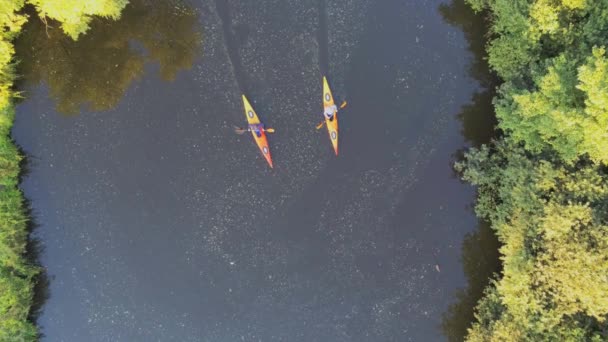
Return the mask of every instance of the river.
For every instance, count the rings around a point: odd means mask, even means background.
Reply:
[[[95,21],[89,34],[74,42],[60,35],[55,24],[48,28],[33,19],[17,43],[22,79],[19,85],[25,99],[18,105],[13,137],[28,156],[28,172],[22,184],[37,226],[33,233],[41,245],[40,258],[49,282],[38,321],[45,341],[425,341],[460,340],[472,317],[472,308],[491,273],[497,271],[496,243],[490,231],[473,214],[474,189],[460,182],[452,167],[466,147],[487,141],[492,134],[491,101],[493,82],[482,59],[483,23],[460,1],[337,0],[201,1],[197,2],[132,0],[119,22]],[[246,123],[240,94],[245,93],[264,122],[277,131],[268,137],[275,167],[269,168],[249,135],[235,135],[232,127]],[[314,129],[321,119],[321,77],[327,74],[336,99],[349,101],[340,114],[340,156],[334,156],[326,129]]]

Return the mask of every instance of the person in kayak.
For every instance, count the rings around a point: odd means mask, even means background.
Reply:
[[[324,115],[328,120],[333,121],[335,113],[337,112],[337,107],[334,103],[332,106],[325,107],[324,110]]]
[[[258,124],[249,124],[249,130],[254,132],[255,133],[257,137],[261,137],[263,132],[265,131],[264,126],[264,124],[260,123]]]

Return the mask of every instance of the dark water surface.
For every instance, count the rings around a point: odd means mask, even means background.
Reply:
[[[488,140],[493,122],[488,116],[491,82],[476,70],[480,60],[472,39],[482,38],[481,28],[461,1],[336,0],[214,1],[186,2],[133,0],[119,23],[95,22],[89,35],[74,43],[34,20],[18,43],[26,100],[20,104],[13,136],[31,158],[31,172],[22,184],[39,226],[35,233],[45,247],[41,260],[50,279],[50,295],[38,320],[47,341],[414,341],[459,340],[470,321],[472,306],[494,268],[496,245],[490,232],[476,221],[471,209],[475,193],[455,176],[451,167],[464,147]],[[269,169],[249,135],[235,136],[231,126],[245,123],[240,93],[245,92],[264,122],[278,131],[269,138],[276,169]],[[326,130],[314,130],[321,117],[321,76],[327,74],[336,98],[350,102],[340,115],[340,156],[335,158]]]

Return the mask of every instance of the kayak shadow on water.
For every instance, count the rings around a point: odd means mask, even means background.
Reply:
[[[179,71],[191,68],[199,52],[201,44],[201,34],[198,29],[198,13],[182,1],[161,1],[131,0],[117,21],[96,18],[90,23],[90,30],[75,42],[62,32],[59,23],[51,22],[47,28],[41,20],[32,19],[27,22],[22,33],[16,41],[16,54],[19,60],[18,69],[21,79],[17,84],[17,88],[23,90],[43,83],[48,87],[50,95],[56,104],[57,111],[66,114],[77,114],[83,109],[94,111],[103,111],[113,109],[122,98],[125,92],[132,83],[143,76],[146,62],[158,63],[160,76],[163,80],[170,81],[174,79]],[[29,7],[29,15],[35,19],[36,13]]]
[[[319,16],[318,21],[319,25],[318,26],[317,38],[319,46],[319,65],[320,71],[322,75],[329,75],[329,42],[328,35],[327,10],[326,0],[318,0],[318,12]]]
[[[249,28],[244,25],[235,25],[233,22],[232,10],[228,1],[220,0],[215,0],[216,10],[221,22],[226,50],[231,64],[233,68],[234,76],[241,93],[245,94],[249,94],[250,89],[247,86],[246,73],[245,73],[242,59],[239,53],[239,47],[242,46],[247,39],[249,32]]]
[[[468,49],[472,55],[468,74],[479,84],[479,90],[473,94],[470,102],[462,107],[460,112],[457,116],[462,124],[461,133],[470,146],[477,147],[490,142],[498,134],[495,129],[497,122],[492,101],[496,93],[496,87],[499,83],[499,79],[490,69],[487,61],[484,57],[487,40],[487,27],[483,13],[476,14],[463,0],[452,0],[451,3],[439,5],[439,11],[446,22],[462,30],[468,43]],[[463,341],[467,334],[467,330],[475,320],[474,314],[478,301],[482,298],[484,289],[489,285],[490,281],[500,270],[499,250],[500,243],[487,222],[480,221],[477,230],[466,235],[462,244],[462,261],[467,282],[467,288],[458,290],[455,295],[456,301],[451,304],[443,315],[441,326],[443,333],[449,341]],[[455,160],[462,160],[468,147],[455,152]]]

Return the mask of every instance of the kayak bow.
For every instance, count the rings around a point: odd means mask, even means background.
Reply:
[[[328,131],[331,142],[336,155],[338,155],[338,124],[337,111],[333,116],[333,121],[325,118]],[[328,82],[325,76],[323,78],[323,102],[324,110],[328,107],[335,105],[333,96],[329,87]]]
[[[266,135],[264,131],[260,131],[260,136],[258,136],[254,130],[251,130],[252,135],[262,154],[264,156],[271,168],[273,168],[273,164]],[[253,125],[261,123],[256,113],[247,99],[244,94],[242,95],[246,117],[249,125]]]

